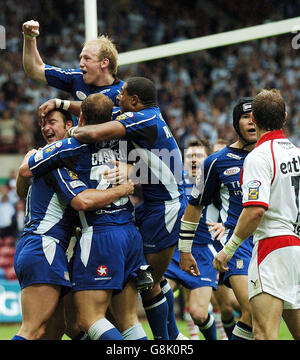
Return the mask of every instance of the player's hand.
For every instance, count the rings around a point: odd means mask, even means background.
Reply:
[[[211,232],[211,235],[213,239],[217,240],[221,240],[221,239],[225,232],[225,228],[222,223],[206,222],[206,224],[209,228],[209,232]]]
[[[134,185],[132,181],[130,179],[128,182],[123,184],[119,185],[124,191],[123,197],[124,196],[132,195],[134,192]]]
[[[112,160],[110,162],[116,165],[115,166],[114,168],[104,172],[103,175],[104,179],[108,182],[112,184],[121,184],[125,182],[127,182],[129,169],[132,165],[123,162]]]
[[[197,264],[192,254],[190,253],[180,252],[180,262],[179,264],[181,269],[186,272],[193,276],[197,276],[200,275],[199,268],[198,270]]]
[[[40,125],[42,125],[44,121],[46,116],[48,113],[56,108],[56,99],[51,99],[47,101],[40,106],[39,109],[38,113],[39,117]]]
[[[216,254],[214,259],[213,261],[213,265],[215,269],[221,272],[224,272],[229,270],[230,269],[226,266],[228,261],[232,258],[226,254],[222,249],[221,251]]]
[[[39,36],[39,22],[32,20],[28,21],[26,21],[22,26],[22,30],[25,35],[28,35],[32,37],[36,37]]]

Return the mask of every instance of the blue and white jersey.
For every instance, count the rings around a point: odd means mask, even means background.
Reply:
[[[162,116],[159,107],[155,106],[154,107],[146,108],[138,112],[127,112],[116,117],[116,120],[120,121],[124,126],[126,130],[126,136],[129,151],[127,160],[137,162],[135,167],[136,171],[137,180],[142,184],[145,206],[170,200],[177,199],[182,195],[184,196],[182,155],[172,134]],[[118,115],[114,110],[114,116]]]
[[[91,94],[98,93],[102,93],[109,97],[117,106],[117,102],[116,98],[121,91],[124,81],[116,78],[113,84],[104,86],[100,86],[90,85],[86,84],[83,79],[82,72],[80,68],[72,69],[64,69],[48,65],[45,65],[45,75],[48,85],[52,86],[58,89],[65,91],[69,93],[73,96],[74,100],[82,101]]]
[[[198,245],[211,243],[213,240],[206,224],[206,222],[220,222],[219,214],[219,210],[215,207],[213,203],[204,207],[201,216],[199,223],[194,236],[193,245]],[[189,177],[187,171],[184,174],[184,186],[186,195],[188,199],[191,197],[191,193],[194,185],[193,178]]]
[[[111,167],[110,160],[122,160],[126,161],[126,153],[123,154],[119,147],[119,141],[111,141],[99,144],[83,144],[72,138],[68,138],[48,145],[29,158],[29,167],[33,174],[38,177],[47,173],[53,169],[60,167],[65,167],[77,174],[82,181],[90,188],[104,190],[112,186],[103,177],[103,173]],[[128,197],[122,197],[110,204],[100,209],[94,211],[78,212],[83,229],[92,226],[100,226],[120,225],[129,223],[133,221],[133,207]],[[78,179],[74,179],[73,186],[77,186]]]
[[[66,250],[68,246],[71,237],[73,233],[74,227],[78,225],[79,221],[76,211],[71,208],[69,204],[76,195],[87,188],[83,182],[78,180],[76,184],[74,182],[74,177],[77,174],[73,174],[67,169],[61,168],[52,171],[43,177],[35,178],[29,189],[26,201],[26,211],[23,235],[30,234],[45,235],[51,238]]]
[[[197,176],[196,182],[193,188],[189,202],[192,205],[201,205],[206,206],[212,203],[217,193],[219,195],[220,205],[220,214],[223,225],[228,229],[234,229],[237,223],[240,214],[243,208],[242,203],[242,192],[240,182],[240,176],[245,158],[249,152],[239,149],[233,148],[226,146],[225,148],[207,157],[204,162]]]

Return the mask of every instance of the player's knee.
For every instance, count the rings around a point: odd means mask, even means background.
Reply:
[[[206,309],[202,307],[193,307],[191,308],[190,309],[190,314],[194,322],[201,324],[205,322],[207,320],[208,314],[208,309]]]

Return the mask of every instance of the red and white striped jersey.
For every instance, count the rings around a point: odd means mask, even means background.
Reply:
[[[245,159],[242,178],[243,202],[244,207],[251,205],[263,206],[267,209],[261,223],[254,234],[254,242],[266,238],[284,235],[291,235],[299,237],[300,229],[300,211],[299,200],[300,178],[300,149],[291,143],[285,136],[282,130],[277,130],[269,132],[261,137],[253,151]]]

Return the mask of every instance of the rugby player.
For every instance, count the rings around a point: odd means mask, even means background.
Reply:
[[[254,124],[251,117],[252,102],[253,98],[241,98],[234,107],[233,112],[233,124],[238,136],[238,140],[229,146],[207,157],[195,183],[187,208],[181,222],[180,238],[178,246],[181,253],[180,258],[180,268],[194,276],[198,276],[200,273],[191,251],[194,235],[204,206],[211,204],[217,193],[221,201],[220,210],[220,214],[222,222],[226,230],[221,240],[223,244],[228,241],[236,225],[238,217],[242,210],[242,194],[240,184],[240,174],[245,159],[249,152],[254,148],[256,141],[256,133]],[[229,264],[229,271],[225,272],[223,281],[226,285],[232,288],[241,308],[241,316],[234,328],[231,339],[242,340],[253,339],[251,323],[251,316],[248,298],[247,277],[249,264],[252,252],[253,244],[252,237],[249,237],[239,249]]]
[[[243,202],[244,208],[239,218],[233,234],[223,249],[215,256],[214,265],[219,271],[228,271],[227,264],[249,236],[254,233],[254,249],[249,267],[248,282],[248,288],[253,324],[254,339],[259,340],[277,340],[282,315],[294,339],[300,339],[300,293],[299,289],[300,267],[300,244],[299,235],[300,223],[299,216],[300,210],[299,206],[300,150],[287,139],[283,131],[287,116],[284,100],[281,95],[279,90],[273,89],[261,91],[253,100],[251,117],[256,126],[258,141],[256,147],[245,160],[242,178]]]

